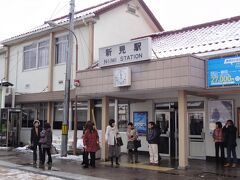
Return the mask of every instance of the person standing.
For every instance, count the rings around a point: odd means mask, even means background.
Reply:
[[[45,130],[42,131],[40,137],[41,135],[40,141],[42,148],[42,162],[41,167],[44,168],[45,160],[46,152],[48,156],[48,161],[47,163],[50,168],[52,165],[51,149],[52,143],[52,134],[51,125],[48,123],[46,123],[44,127],[45,127]]]
[[[236,167],[237,161],[236,150],[237,142],[236,144],[237,129],[234,124],[232,120],[227,120],[227,122],[224,128],[224,140],[227,150],[227,163],[223,166],[228,167],[229,167],[231,162],[231,153],[233,157],[232,166],[233,168]]]
[[[31,135],[30,139],[31,145],[33,152],[33,166],[36,167],[37,165],[37,149],[38,147],[39,155],[39,164],[41,164],[41,160],[42,154],[41,144],[39,143],[40,137],[41,128],[40,127],[40,121],[38,120],[34,120],[33,124],[33,128],[31,130]]]
[[[85,150],[84,161],[85,165],[82,167],[87,168],[88,168],[89,164],[89,161],[88,156],[90,152],[90,164],[94,169],[95,167],[95,154],[98,149],[99,151],[99,138],[97,130],[94,127],[93,123],[90,121],[88,121],[86,125],[85,131],[83,139],[84,148]]]
[[[136,141],[138,137],[137,132],[134,127],[132,122],[130,122],[128,123],[127,134],[128,142],[127,146],[128,152],[128,160],[131,164],[132,163],[134,162],[133,159],[133,153],[135,157],[135,164],[136,163],[138,163],[138,152],[137,147],[135,147],[134,141]]]
[[[149,144],[150,163],[150,164],[154,165],[158,165],[158,148],[160,132],[158,128],[156,127],[154,122],[149,122],[148,125],[148,129],[147,140]]]
[[[113,166],[113,159],[115,156],[116,160],[116,165],[120,165],[119,162],[120,148],[121,147],[117,145],[117,139],[116,141],[117,136],[119,133],[117,127],[115,125],[115,121],[114,119],[110,119],[109,121],[109,125],[107,126],[105,135],[105,139],[108,144],[109,155],[111,162],[111,166]]]
[[[219,162],[219,148],[221,152],[221,161],[223,164],[224,160],[224,149],[223,136],[222,123],[220,122],[216,122],[216,127],[213,132],[213,137],[215,144],[215,154],[217,162]]]

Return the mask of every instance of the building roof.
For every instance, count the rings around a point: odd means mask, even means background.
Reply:
[[[78,11],[76,11],[74,17],[75,21],[82,20],[87,20],[88,18],[92,18],[96,16],[98,16],[123,4],[128,2],[132,0],[111,0],[106,2]],[[40,26],[35,28],[28,32],[21,34],[18,35],[2,41],[0,43],[4,44],[8,44],[13,41],[19,39],[28,37],[34,34],[36,34],[53,28],[48,25],[49,24],[44,24]],[[163,31],[163,29],[162,27],[156,18],[144,2],[143,0],[138,0],[139,3],[149,16],[159,31]],[[68,23],[69,23],[69,17],[70,16],[66,15],[52,20],[50,20],[57,24],[60,25],[64,25]]]
[[[175,56],[187,54],[199,54],[214,51],[229,49],[236,48],[240,48],[240,16],[234,17],[217,21],[201,24],[184,28],[178,30],[170,31],[165,31],[149,35],[152,39],[152,47],[154,52],[154,56],[156,56],[159,58]]]

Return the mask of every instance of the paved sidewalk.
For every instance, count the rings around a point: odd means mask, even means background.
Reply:
[[[142,163],[134,164],[129,164],[126,160],[127,156],[123,155],[121,158],[120,166],[111,167],[109,162],[102,162],[98,159],[96,163],[97,168],[92,168],[86,169],[82,168],[80,161],[67,160],[53,158],[53,167],[51,171],[47,170],[43,170],[36,168],[32,168],[32,154],[19,153],[13,152],[0,152],[0,165],[4,165],[6,167],[10,167],[26,171],[66,179],[99,179],[130,180],[145,180],[149,179],[153,180],[157,179],[172,180],[178,179],[179,180],[198,180],[203,179],[216,180],[233,180],[240,179],[240,165],[236,168],[225,168],[221,165],[218,165],[214,162],[210,162],[203,160],[190,160],[190,167],[186,170],[180,170],[177,168],[178,162],[175,160],[171,160],[167,158],[163,158],[159,167],[157,166],[152,166],[148,165],[148,156],[140,156],[139,160]]]

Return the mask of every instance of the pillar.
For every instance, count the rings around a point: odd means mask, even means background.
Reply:
[[[88,102],[88,107],[87,116],[87,120],[92,120],[93,116],[92,118],[92,112],[94,108],[94,101],[91,99],[89,99]]]
[[[102,144],[101,151],[101,160],[106,161],[108,159],[107,156],[107,152],[108,146],[106,142],[105,137],[106,128],[108,124],[109,118],[109,98],[107,97],[103,97],[102,100],[102,139],[101,146]]]
[[[179,118],[178,119],[179,133],[178,138],[179,136],[179,168],[182,169],[186,169],[188,166],[188,132],[187,113],[187,99],[186,92],[181,90],[181,91],[178,92],[178,114]]]
[[[55,42],[53,33],[50,33],[49,40],[50,38],[49,45],[49,58],[48,73],[48,90],[49,92],[53,91],[53,74],[54,58],[54,50]]]
[[[54,109],[53,104],[52,102],[48,102],[47,111],[47,122],[51,124],[52,127],[53,124],[53,107]]]
[[[91,20],[88,24],[88,33],[89,31],[88,36],[89,51],[88,60],[88,64],[89,68],[93,63],[93,59],[94,47],[94,24]]]

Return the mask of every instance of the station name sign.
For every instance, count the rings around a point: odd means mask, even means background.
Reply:
[[[225,86],[239,86],[240,84],[240,56],[228,56],[230,57],[217,58],[213,59],[209,59],[207,62],[207,83],[208,87]]]
[[[99,49],[99,67],[105,67],[120,64],[136,62],[140,61],[149,60],[152,58],[151,38],[147,37],[149,38],[140,39],[121,44],[111,46],[102,48]]]

